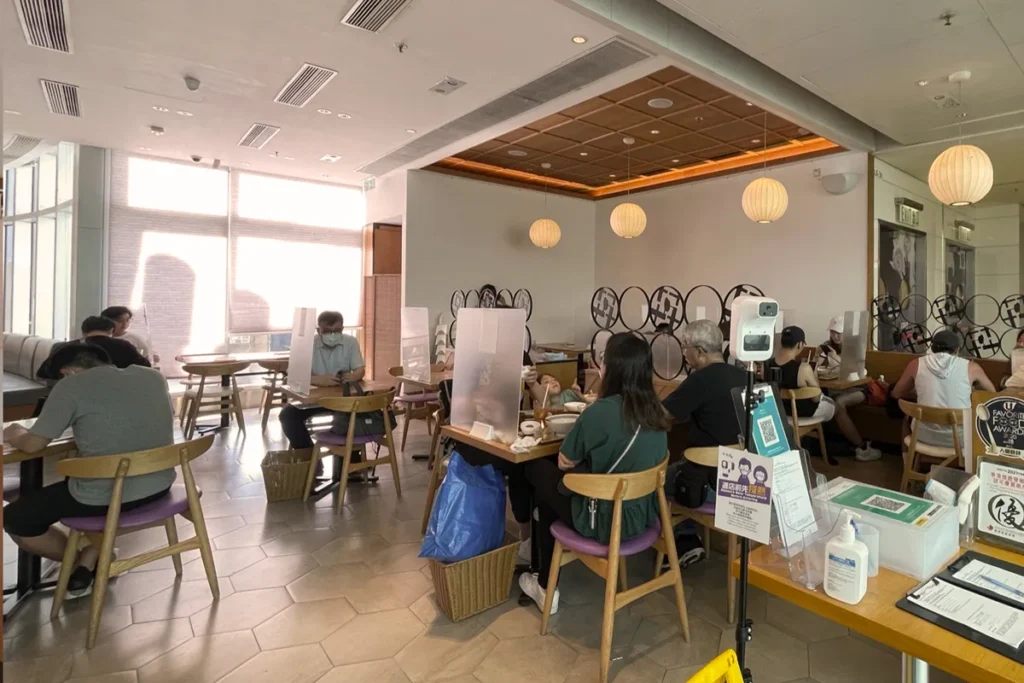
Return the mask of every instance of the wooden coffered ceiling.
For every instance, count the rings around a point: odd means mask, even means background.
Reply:
[[[667,68],[480,144],[428,167],[441,171],[545,187],[562,192],[597,198],[622,192],[688,181],[711,175],[746,170],[751,166],[840,151],[836,144],[671,66]],[[650,106],[653,100],[661,100],[662,108]],[[623,138],[634,138],[634,144],[626,146]],[[764,131],[767,114],[767,151]]]

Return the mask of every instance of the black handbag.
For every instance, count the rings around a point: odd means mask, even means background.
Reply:
[[[383,436],[386,432],[383,411],[376,411],[365,413],[357,413],[354,428],[354,437],[374,437]],[[332,423],[331,432],[343,436],[347,435],[351,414],[347,412],[335,412]],[[341,384],[344,397],[356,397],[366,395],[358,382],[348,382]],[[397,427],[397,421],[393,412],[387,411],[392,431]]]

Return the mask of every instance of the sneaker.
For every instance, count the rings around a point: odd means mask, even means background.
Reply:
[[[693,535],[676,536],[677,553],[679,560],[679,565],[682,570],[705,559],[705,550],[699,538]],[[670,570],[669,558],[665,556],[662,561],[661,572],[664,573]]]
[[[87,596],[91,594],[95,576],[95,572],[83,566],[78,566],[73,571],[69,579],[67,589],[69,598],[79,598]]]
[[[517,564],[530,565],[532,561],[532,553],[531,540],[527,539],[519,544],[517,555]]]
[[[539,609],[543,612],[546,596],[546,592],[544,588],[540,586],[537,573],[524,572],[519,578],[519,584],[522,591],[532,599],[537,605]],[[550,614],[553,615],[558,611],[559,593],[555,587]]]
[[[866,444],[855,449],[855,459],[862,462],[873,461],[880,459],[882,455],[880,450],[872,446]]]

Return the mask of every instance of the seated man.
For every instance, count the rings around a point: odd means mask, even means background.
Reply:
[[[796,326],[788,326],[782,330],[773,358],[765,363],[765,377],[771,382],[774,370],[779,371],[778,384],[780,389],[794,389],[819,386],[816,375],[810,364],[803,360],[806,355],[806,339],[804,330]],[[820,393],[817,397],[796,400],[797,417],[809,417],[820,418],[824,421],[829,421],[835,416],[836,410],[834,401]],[[782,400],[783,408],[791,418],[791,401]]]
[[[4,428],[4,440],[23,452],[34,453],[40,451],[71,427],[80,457],[121,454],[161,447],[173,443],[173,412],[166,381],[158,371],[143,367],[114,368],[104,350],[90,344],[72,342],[63,346],[52,358],[52,367],[65,378],[56,384],[44,404],[40,415],[30,429],[14,424]],[[58,561],[62,559],[67,539],[63,531],[54,525],[63,517],[105,515],[111,498],[113,479],[67,479],[27,494],[4,508],[4,529],[20,547],[30,553]],[[174,469],[127,478],[124,483],[122,510],[128,510],[151,502],[166,494],[175,478]],[[91,546],[82,551],[69,583],[72,594],[83,594],[92,585],[98,550]]]
[[[835,404],[835,422],[840,431],[855,448],[855,458],[859,461],[872,461],[881,458],[881,451],[862,438],[848,411],[850,407],[862,404],[867,400],[867,387],[856,387],[851,389],[836,391],[833,397]],[[838,315],[831,320],[828,328],[829,340],[819,346],[820,353],[817,375],[824,377],[838,377],[841,364],[841,356],[843,345],[844,316]]]
[[[111,362],[115,367],[123,369],[133,365],[151,367],[150,362],[129,342],[123,339],[117,339],[112,336],[116,324],[110,319],[99,316],[90,316],[83,321],[81,329],[83,342],[103,349],[109,357]],[[53,380],[59,380],[62,375],[52,367],[53,358],[65,344],[61,344],[54,347],[50,355],[40,366],[37,372],[37,376],[42,379]]]
[[[318,387],[328,387],[361,380],[365,373],[365,365],[358,342],[355,337],[343,334],[344,322],[342,314],[336,311],[322,311],[317,318],[317,333],[313,348],[311,385]],[[300,407],[289,405],[283,408],[279,417],[283,431],[292,449],[311,449],[313,445],[306,422],[312,417],[330,412],[319,406]]]
[[[124,306],[112,306],[103,310],[100,314],[103,317],[111,319],[116,325],[112,337],[121,338],[135,346],[144,357],[155,362],[159,362],[159,355],[152,353],[143,337],[129,330],[133,317],[131,310]]]

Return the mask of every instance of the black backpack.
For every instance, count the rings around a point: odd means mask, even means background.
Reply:
[[[354,437],[372,437],[383,436],[386,432],[383,411],[374,411],[376,412],[358,414],[354,428]],[[343,412],[335,412],[332,423],[331,432],[340,435],[347,435],[351,413]],[[364,396],[365,393],[358,382],[347,383],[342,384],[343,396],[348,397]],[[389,410],[388,414],[392,431],[397,427],[397,421],[394,412]]]

